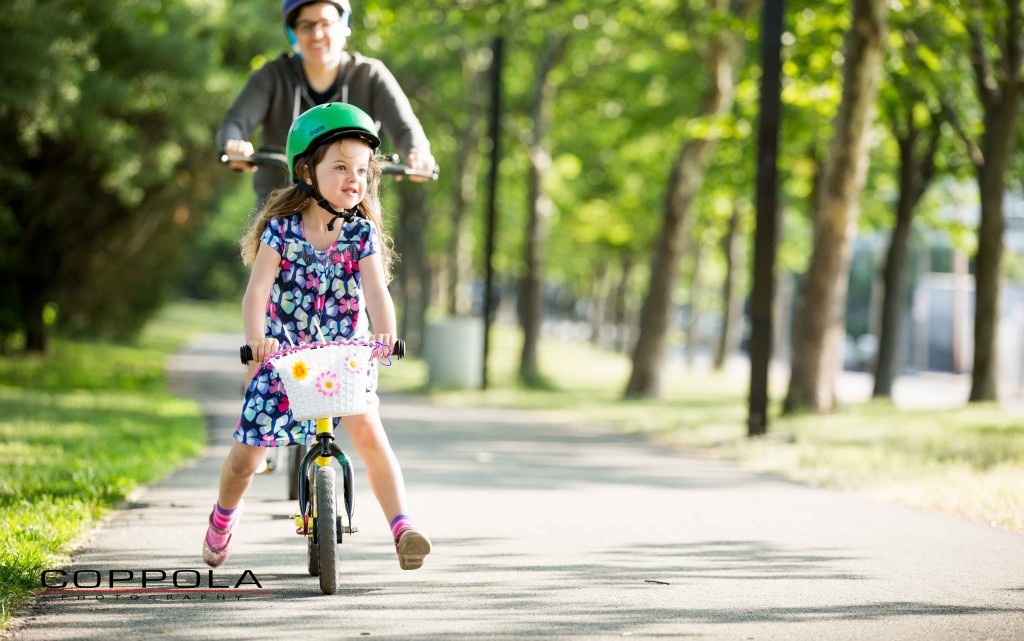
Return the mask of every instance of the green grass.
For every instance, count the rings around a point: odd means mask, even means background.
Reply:
[[[178,466],[199,454],[205,442],[205,422],[194,402],[174,398],[165,391],[164,356],[177,350],[196,328],[215,331],[238,331],[229,321],[239,317],[221,307],[184,303],[168,307],[133,346],[55,340],[49,355],[0,357],[0,474],[0,629],[38,586],[41,570],[59,565],[77,542],[94,526],[106,511],[123,501],[138,487],[161,479]]]
[[[1024,533],[1024,420],[991,403],[949,410],[900,409],[881,401],[843,407],[828,415],[771,416],[769,435],[755,439],[746,438],[747,377],[741,373],[693,372],[679,365],[665,370],[662,400],[622,400],[622,394],[631,369],[628,357],[584,344],[543,340],[539,363],[545,378],[555,385],[550,389],[524,389],[515,382],[521,341],[518,332],[497,326],[493,334],[489,389],[484,391],[427,391],[424,363],[410,361],[382,374],[382,388],[429,394],[435,402],[452,406],[481,405],[538,409],[559,420],[610,425],[737,463],[754,470],[770,472],[813,485],[840,489],[882,499],[951,513],[1003,529]],[[773,390],[773,407],[779,407],[782,386]]]
[[[139,341],[141,346],[167,353],[172,353],[193,335],[199,333],[242,333],[241,308],[240,303],[214,303],[182,300],[175,302],[165,307],[147,326]]]

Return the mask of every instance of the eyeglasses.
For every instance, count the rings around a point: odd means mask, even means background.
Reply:
[[[341,22],[341,19],[334,20],[300,21],[296,23],[293,30],[299,35],[308,36],[318,29],[322,32],[326,32],[333,27]]]

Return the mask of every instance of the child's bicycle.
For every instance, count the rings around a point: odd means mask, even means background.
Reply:
[[[287,178],[288,166],[287,157],[283,149],[272,147],[263,147],[250,156],[232,155],[224,154],[220,155],[220,162],[225,165],[237,162],[260,168],[267,168],[281,172],[283,177]],[[276,452],[268,456],[264,470],[271,473],[280,467],[286,467],[288,476],[287,494],[288,500],[297,500],[299,496],[299,485],[297,479],[297,471],[305,453],[305,448],[295,447],[288,458],[286,463],[282,460],[284,453]],[[401,162],[397,154],[383,156],[379,163],[383,176],[400,177],[405,176],[427,178],[431,180],[437,180],[439,176],[439,167],[435,165],[431,173],[411,168]]]
[[[397,341],[393,354],[384,343],[351,340],[347,341],[325,341],[284,348],[266,358],[264,364],[277,370],[289,400],[290,410],[296,421],[316,419],[316,440],[302,458],[294,472],[300,509],[295,515],[296,533],[307,537],[308,574],[318,577],[323,594],[332,594],[337,591],[340,571],[339,549],[345,535],[359,531],[353,524],[353,475],[350,461],[335,441],[332,418],[366,412],[366,371],[376,350],[380,359],[403,358],[405,353],[404,341]],[[329,464],[333,458],[342,468],[343,515],[338,509],[336,472]],[[253,360],[252,349],[246,344],[239,352],[244,365]],[[293,447],[300,454],[304,448]]]

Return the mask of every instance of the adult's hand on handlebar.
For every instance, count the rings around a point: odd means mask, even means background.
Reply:
[[[417,170],[425,172],[425,176],[410,175],[409,179],[415,182],[423,183],[431,180],[430,176],[434,169],[435,161],[432,155],[428,153],[418,154],[414,152],[409,154],[405,160],[405,164],[411,169]],[[401,180],[402,176],[398,176],[395,180]]]
[[[228,156],[242,156],[249,157],[253,155],[255,151],[253,146],[250,142],[242,140],[229,140],[225,143],[224,150],[224,154]],[[235,171],[246,173],[251,173],[256,171],[257,167],[251,163],[235,161],[227,162],[228,167]]]

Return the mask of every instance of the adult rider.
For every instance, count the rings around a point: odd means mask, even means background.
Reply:
[[[249,140],[253,131],[261,125],[260,147],[284,148],[291,123],[300,114],[317,105],[332,102],[349,103],[366,111],[381,127],[383,135],[397,150],[408,166],[428,172],[433,171],[434,163],[427,137],[406,95],[393,75],[381,61],[346,51],[348,37],[351,33],[351,7],[349,1],[283,0],[281,13],[286,34],[293,46],[293,51],[284,53],[252,73],[230,107],[217,131],[217,144],[228,155],[251,156],[255,148]],[[272,190],[288,185],[288,176],[283,172],[264,171],[254,174],[253,185],[256,196],[256,209],[260,208]],[[253,172],[256,167],[237,161],[230,166],[238,171]],[[421,182],[427,178],[410,178]]]

